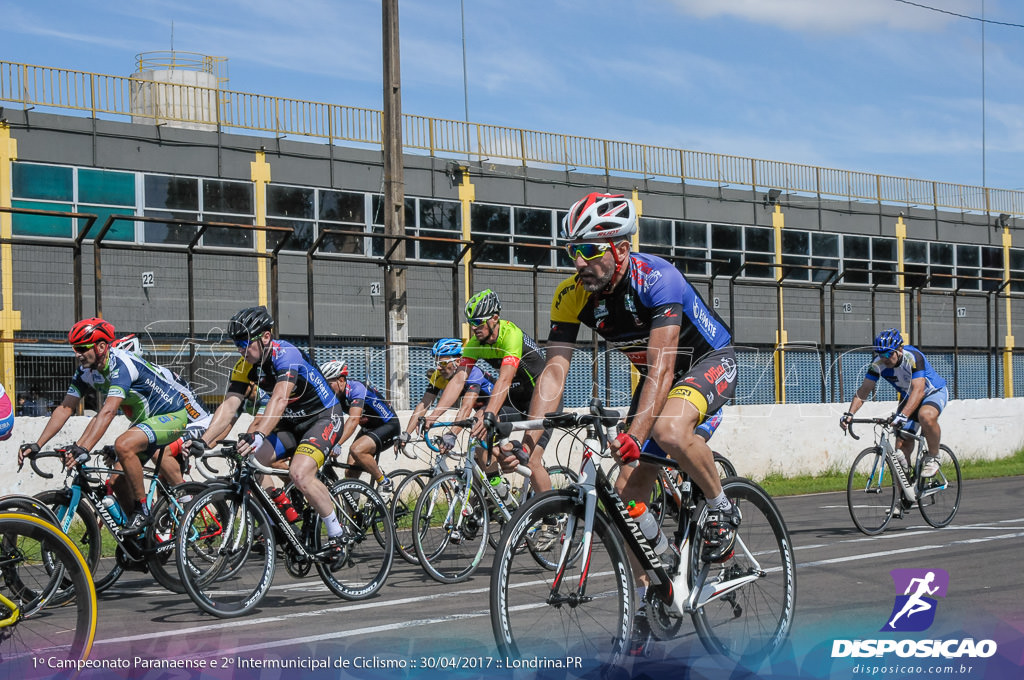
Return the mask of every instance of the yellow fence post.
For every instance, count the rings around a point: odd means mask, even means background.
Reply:
[[[0,378],[13,403],[15,385],[14,340],[15,332],[21,329],[21,312],[14,309],[13,296],[13,263],[12,246],[8,241],[0,244],[0,292],[3,298],[3,306],[0,310]],[[17,141],[11,137],[9,124],[0,120],[0,206],[11,208],[12,190],[12,164],[17,158]],[[0,216],[0,237],[9,240],[12,236],[12,214],[4,211]]]
[[[781,282],[783,277],[782,260],[782,232],[784,228],[784,215],[781,210],[781,206],[776,202],[772,218],[772,223],[774,232],[775,252],[775,277],[778,284],[777,291],[777,298],[779,322],[779,328],[776,333],[776,350],[773,357],[776,399],[777,403],[786,403],[785,378],[785,353],[783,349],[788,341],[788,335],[784,327],[784,296]]]
[[[264,150],[256,151],[256,160],[250,163],[251,175],[251,180],[254,184],[255,224],[259,226],[266,226],[266,186],[271,180],[271,166],[266,162]],[[257,259],[258,289],[258,304],[269,307],[267,259],[262,257]],[[265,231],[260,230],[255,232],[257,253],[266,254],[267,250],[267,235]]]
[[[900,329],[904,342],[909,341],[909,336],[906,309],[906,301],[904,257],[904,249],[907,229],[902,214],[897,219],[895,230],[897,241],[897,260],[898,276],[897,274],[899,297]],[[877,332],[877,329],[872,329],[872,333]]]

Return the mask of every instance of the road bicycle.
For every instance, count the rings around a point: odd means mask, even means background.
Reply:
[[[742,522],[736,533],[734,553],[721,563],[706,561],[700,532],[708,512],[702,490],[683,476],[683,509],[668,548],[659,556],[594,458],[611,456],[609,445],[621,416],[594,399],[587,414],[551,414],[543,420],[497,425],[499,438],[512,430],[544,427],[585,428],[584,450],[579,482],[567,489],[536,495],[522,507],[504,533],[494,561],[490,589],[491,623],[499,651],[510,658],[548,658],[571,654],[603,667],[620,665],[630,643],[636,607],[633,574],[629,553],[652,581],[643,604],[652,633],[659,640],[669,640],[679,632],[684,616],[691,618],[701,642],[709,651],[754,666],[778,649],[790,632],[795,608],[796,574],[792,545],[783,518],[769,495],[748,479],[733,477],[723,480],[723,489],[742,514]],[[550,568],[528,556],[529,533],[544,522],[557,519],[562,528]],[[675,461],[641,453],[640,461],[676,469]]]
[[[66,471],[65,487],[39,493],[34,497],[53,511],[58,525],[73,541],[85,557],[93,577],[97,592],[102,592],[112,586],[126,570],[148,571],[160,585],[175,593],[185,592],[176,571],[171,553],[174,549],[173,535],[186,503],[192,495],[207,488],[206,483],[188,482],[172,487],[167,484],[156,474],[144,470],[144,476],[148,483],[147,504],[150,509],[150,520],[144,532],[134,536],[123,535],[124,509],[120,520],[102,503],[108,494],[103,481],[105,477],[123,475],[124,471],[101,464],[92,464],[92,457],[101,462],[106,452],[101,450],[75,461]],[[45,479],[51,479],[54,475],[40,468],[39,461],[49,458],[64,460],[66,453],[62,450],[40,452],[28,457],[34,472]]]
[[[418,497],[412,518],[411,537],[418,561],[429,576],[442,583],[456,583],[468,579],[479,567],[488,544],[497,547],[502,529],[529,494],[530,484],[530,471],[525,465],[525,457],[521,457],[517,472],[524,477],[520,486],[514,488],[502,477],[503,485],[493,486],[473,453],[461,456],[462,465],[451,470],[440,472],[431,478]],[[547,468],[553,488],[563,488],[575,481],[576,475],[572,470],[561,466]],[[468,419],[449,423],[436,423],[430,428],[472,427],[476,421]],[[427,444],[437,452],[443,467],[443,457],[437,442],[426,436]],[[480,442],[471,441],[468,448],[470,452],[481,446]],[[536,553],[536,559],[544,561],[544,556]]]
[[[869,418],[849,420],[848,433],[854,440],[859,440],[852,427],[856,424],[874,425],[876,444],[858,453],[851,466],[847,487],[847,499],[850,515],[856,527],[863,533],[870,536],[881,534],[893,518],[898,519],[916,503],[925,521],[933,527],[940,528],[948,525],[957,513],[962,493],[960,464],[955,454],[946,445],[941,445],[938,456],[939,470],[933,477],[922,477],[921,472],[925,457],[928,453],[924,437],[902,429],[894,428],[889,419]],[[895,437],[917,440],[917,452],[913,469],[908,471],[898,459],[903,459],[902,451],[898,453],[893,441]]]
[[[678,517],[679,510],[683,505],[683,499],[684,493],[682,487],[684,481],[679,472],[673,469],[662,467],[659,471],[650,498],[647,502],[647,506],[657,521],[660,528],[666,520],[673,521]],[[736,469],[730,460],[718,452],[713,452],[715,465],[721,479],[737,476]]]
[[[0,512],[0,678],[28,678],[50,676],[54,673],[53,662],[73,662],[88,658],[93,643],[97,617],[96,594],[86,562],[76,547],[60,529],[35,514]],[[55,605],[51,599],[60,590],[71,593],[62,606]],[[37,664],[43,658],[48,660],[47,664]]]
[[[393,524],[385,502],[369,485],[357,479],[341,479],[329,459],[317,474],[334,500],[336,514],[345,531],[344,551],[340,559],[326,549],[327,535],[323,520],[292,485],[285,490],[300,519],[289,523],[282,510],[258,481],[259,474],[284,476],[288,472],[261,465],[254,457],[238,454],[234,442],[222,442],[221,454],[234,460],[231,482],[196,496],[186,509],[182,522],[189,530],[178,532],[177,567],[187,593],[200,609],[223,619],[243,616],[258,606],[271,587],[278,558],[284,561],[287,571],[296,578],[304,577],[314,568],[332,593],[346,600],[361,600],[373,596],[384,584],[391,570],[394,550]]]

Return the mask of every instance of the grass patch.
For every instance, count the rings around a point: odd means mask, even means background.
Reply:
[[[833,491],[845,491],[847,485],[848,469],[831,469],[821,474],[812,476],[784,477],[779,474],[772,474],[757,482],[772,496],[781,496]],[[966,480],[992,478],[1024,475],[1024,448],[1012,456],[995,460],[960,460],[962,478]]]

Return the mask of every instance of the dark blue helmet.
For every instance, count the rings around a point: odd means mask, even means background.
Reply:
[[[899,330],[894,328],[890,328],[882,331],[877,335],[874,341],[874,351],[878,353],[888,352],[902,348],[903,344],[902,336]]]

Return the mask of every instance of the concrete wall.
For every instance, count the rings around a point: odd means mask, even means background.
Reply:
[[[740,474],[758,480],[773,472],[788,476],[811,474],[833,469],[847,470],[855,455],[872,443],[871,428],[861,427],[859,442],[843,436],[837,425],[846,405],[807,405],[746,406],[727,407],[725,421],[712,440],[713,448],[731,458]],[[1024,446],[1024,418],[1020,417],[1024,398],[1013,399],[957,400],[950,402],[942,416],[943,440],[961,459],[995,459],[1012,455]],[[22,441],[34,441],[46,423],[46,418],[18,418],[13,437],[0,445],[0,494],[16,493],[31,494],[63,484],[60,475],[48,481],[37,477],[28,467],[17,473],[17,449]],[[576,467],[576,449],[570,437],[556,437],[545,458],[551,463],[558,462]],[[49,443],[51,448],[72,443],[85,427],[88,417],[76,417]],[[885,417],[893,412],[896,402],[868,402],[857,417]],[[384,469],[419,467],[414,462],[386,450],[379,458]],[[119,415],[108,431],[115,434],[123,432],[128,423]],[[236,424],[235,432],[243,431],[249,421],[247,415]],[[399,412],[403,423],[409,418],[409,411]],[[100,444],[112,443],[114,437],[108,434]]]

